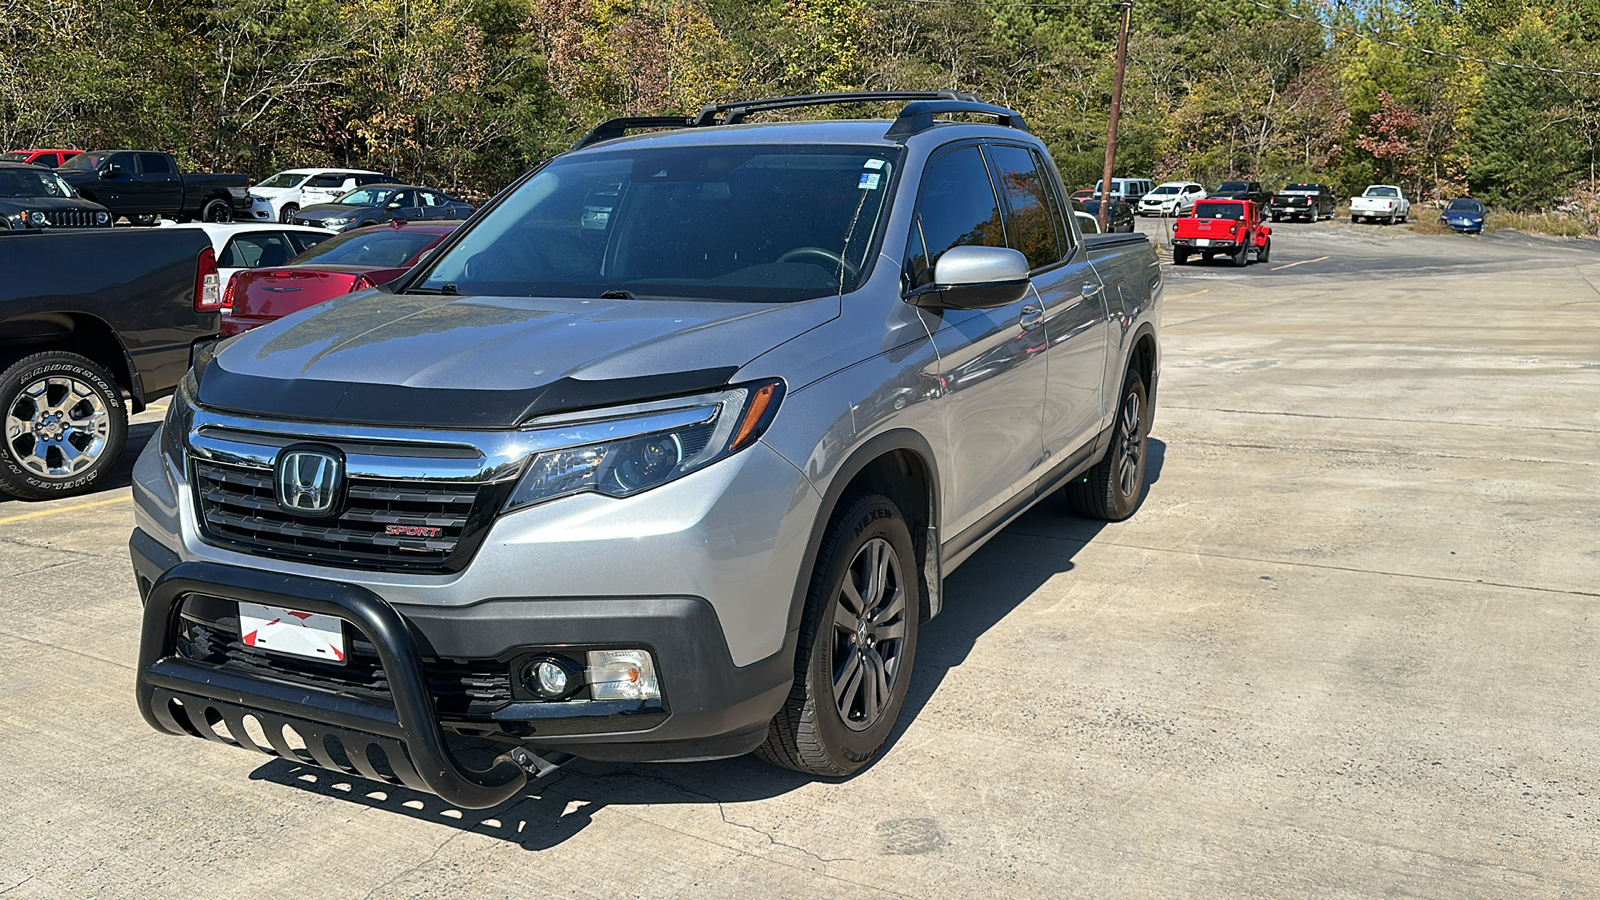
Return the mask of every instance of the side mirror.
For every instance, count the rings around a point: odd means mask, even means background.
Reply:
[[[118,164],[111,163],[104,166],[100,171],[100,178],[105,179],[119,177],[122,171],[122,167]]]
[[[402,208],[402,203],[399,201],[393,201],[388,203],[386,208],[393,210]]]
[[[907,298],[909,302],[925,308],[982,309],[1001,307],[1021,300],[1026,294],[1030,285],[1028,261],[1022,253],[1014,249],[982,246],[957,246],[945,251],[934,266],[934,283],[916,289]]]

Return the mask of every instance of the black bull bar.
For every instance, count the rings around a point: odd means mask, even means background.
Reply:
[[[434,706],[416,640],[400,613],[375,594],[359,586],[200,562],[184,562],[166,572],[151,587],[144,610],[137,681],[137,703],[146,721],[157,730],[261,750],[269,755],[431,792],[460,808],[479,809],[495,806],[515,796],[527,785],[529,769],[539,775],[553,767],[524,749],[516,748],[495,758],[488,769],[479,771],[460,764],[448,746]],[[176,645],[183,600],[193,593],[333,616],[350,622],[375,646],[390,688],[393,705],[359,699],[312,686],[266,680],[179,656]],[[261,748],[245,731],[245,716],[256,717],[272,749]],[[304,739],[305,748],[292,748],[282,733],[288,724]],[[369,754],[375,745],[394,775],[383,772]],[[335,737],[349,764],[330,751],[327,737]],[[226,722],[228,735],[218,733],[215,724]]]

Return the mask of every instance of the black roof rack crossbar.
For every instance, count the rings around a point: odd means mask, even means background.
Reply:
[[[603,141],[621,137],[629,131],[657,128],[677,128],[692,127],[697,123],[694,117],[668,116],[635,116],[609,119],[596,126],[569,149],[576,150]]]
[[[601,123],[573,145],[572,151],[600,142],[622,137],[629,131],[666,128],[687,128],[742,124],[751,115],[759,112],[825,105],[901,101],[907,103],[884,136],[888,140],[900,141],[934,127],[934,115],[960,113],[993,116],[1000,126],[1029,131],[1021,115],[1010,109],[985,103],[976,94],[951,90],[935,91],[879,91],[845,92],[753,99],[704,106],[695,117],[643,116],[614,118]]]
[[[934,99],[908,103],[885,134],[884,139],[899,142],[935,127],[935,115],[961,113],[993,116],[999,126],[1012,128],[1025,132],[1029,130],[1022,116],[1013,110],[967,98],[957,99]]]
[[[695,120],[696,126],[727,125],[741,124],[751,114],[757,112],[825,105],[878,102],[944,100],[963,100],[975,102],[979,101],[978,95],[950,90],[937,91],[882,91],[842,92],[745,100],[721,104],[708,105],[702,108]],[[719,121],[717,116],[727,114]]]

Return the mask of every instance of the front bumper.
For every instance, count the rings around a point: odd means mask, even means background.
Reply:
[[[1233,249],[1237,248],[1240,242],[1231,238],[1224,239],[1212,238],[1199,239],[1195,238],[1179,238],[1175,237],[1172,242],[1175,247],[1181,247],[1187,249],[1196,249],[1205,251]],[[1203,245],[1197,242],[1201,240],[1206,240],[1210,243]]]

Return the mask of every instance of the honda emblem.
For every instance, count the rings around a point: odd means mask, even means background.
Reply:
[[[290,513],[306,516],[325,516],[332,512],[337,502],[343,467],[340,457],[325,450],[309,449],[296,449],[282,452],[277,463],[276,480],[276,499],[279,506]]]

